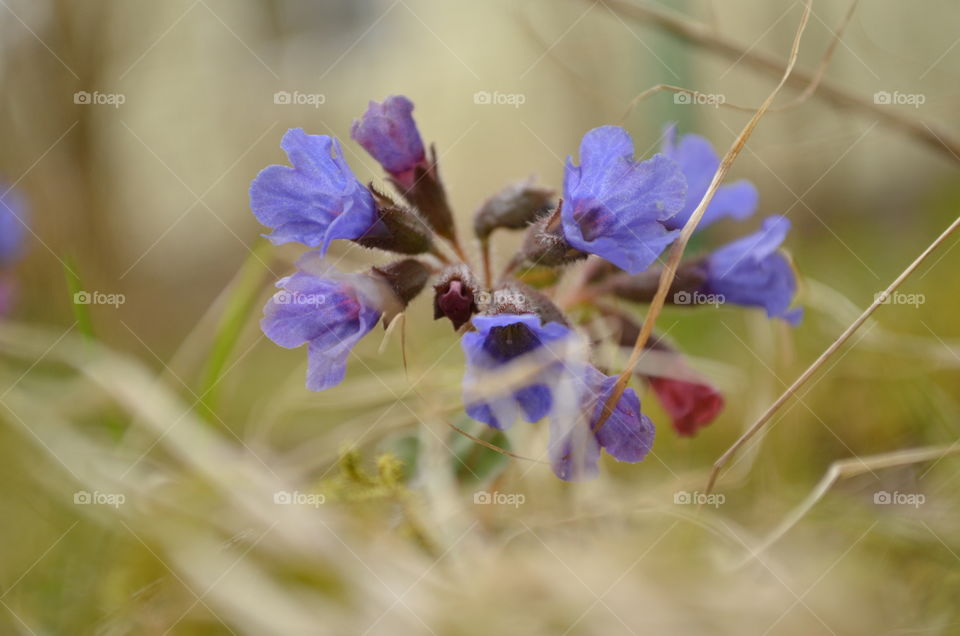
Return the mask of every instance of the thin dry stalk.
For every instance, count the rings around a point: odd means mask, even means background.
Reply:
[[[847,12],[835,31],[834,36],[823,57],[812,80],[796,98],[790,102],[781,106],[769,108],[769,113],[777,113],[786,111],[796,107],[806,101],[814,94],[821,83],[826,71],[847,27],[852,19],[860,0],[853,0]],[[629,104],[623,120],[627,119],[640,102],[653,95],[665,91],[686,94],[696,97],[707,95],[698,91],[668,84],[658,84],[644,91],[635,97]],[[736,105],[724,101],[720,106],[735,110],[747,112],[755,112],[757,107]]]
[[[738,156],[761,119],[786,83],[798,58],[800,42],[808,22],[812,8],[812,0],[807,0],[791,49],[789,62],[782,78],[738,136],[730,149],[723,158],[706,193],[683,228],[680,237],[673,245],[666,264],[661,275],[658,288],[644,321],[625,369],[621,373],[600,417],[593,429],[598,431],[603,425],[623,393],[641,356],[664,304],[686,246],[732,164]]]
[[[901,450],[865,457],[848,458],[833,462],[816,486],[802,502],[790,512],[784,520],[763,540],[759,546],[750,550],[750,555],[735,566],[740,567],[747,564],[781,538],[794,526],[825,496],[835,483],[841,480],[876,470],[936,460],[949,455],[960,453],[960,444],[955,443],[945,446],[915,448]]]
[[[728,448],[714,464],[706,487],[705,492],[710,493],[715,485],[720,472],[737,451],[758,432],[772,417],[821,366],[830,358],[899,286],[922,264],[924,260],[960,226],[960,217],[958,217],[888,286],[884,292],[876,296],[872,304],[855,320],[846,329],[784,392],[736,442]]]
[[[778,58],[756,50],[748,49],[708,27],[652,5],[621,0],[605,0],[607,6],[627,17],[651,23],[684,40],[755,69],[771,74],[784,75],[787,66]],[[893,129],[897,129],[945,154],[953,161],[960,162],[960,142],[956,138],[921,121],[911,118],[857,94],[849,92],[846,88],[824,80],[817,81],[816,75],[800,70],[794,70],[788,76],[788,84],[798,87],[816,86],[816,94],[836,107],[866,114]]]

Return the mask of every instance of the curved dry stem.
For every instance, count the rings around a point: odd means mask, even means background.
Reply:
[[[850,337],[920,265],[942,243],[960,226],[960,217],[958,217],[885,289],[883,293],[876,296],[872,304],[855,320],[846,329],[784,392],[736,442],[728,448],[714,464],[705,491],[711,492],[721,471],[737,451],[758,432],[772,417],[796,392]]]
[[[807,100],[814,94],[821,83],[831,60],[842,37],[854,14],[860,0],[853,0],[846,14],[834,33],[834,37],[821,59],[816,72],[811,81],[795,99],[784,105],[770,108],[767,113],[778,113],[787,111],[800,105]],[[641,93],[631,100],[626,111],[621,120],[622,124],[643,100],[655,94],[666,91],[676,94],[688,94],[695,98],[708,95],[695,90],[668,84],[657,84]],[[716,106],[744,112],[755,112],[758,107],[737,105],[724,101]]]
[[[482,445],[490,450],[515,459],[542,464],[547,464],[547,462],[517,454],[472,435],[449,421],[443,419],[444,423],[458,433],[478,444]]]
[[[604,405],[603,412],[594,427],[595,432],[602,427],[622,395],[638,362],[664,304],[686,246],[732,164],[739,155],[757,125],[785,84],[790,76],[798,57],[801,38],[809,21],[812,8],[812,0],[805,0],[804,10],[792,44],[789,62],[782,78],[741,132],[723,158],[705,194],[685,225],[678,240],[674,243],[660,278],[658,288],[644,321],[625,369],[621,373],[609,398]]]
[[[833,462],[819,482],[803,501],[793,509],[761,543],[758,547],[751,549],[750,555],[733,566],[737,569],[747,564],[781,538],[794,526],[827,494],[834,484],[841,480],[876,470],[941,459],[946,456],[960,453],[960,444],[954,443],[947,446],[925,447],[901,450],[864,457],[847,458]]]
[[[717,33],[711,28],[670,11],[644,3],[629,2],[625,0],[604,0],[607,6],[626,17],[651,23],[686,41],[760,71],[783,76],[787,66],[782,60],[757,50],[747,49],[738,43]],[[897,129],[945,154],[953,161],[960,162],[960,140],[917,119],[912,118],[882,105],[875,104],[872,100],[848,91],[845,87],[823,80],[817,81],[816,74],[795,69],[788,77],[788,84],[803,88],[815,86],[815,94],[836,107],[866,114],[893,129]]]

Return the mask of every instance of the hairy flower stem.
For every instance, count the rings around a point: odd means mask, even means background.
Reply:
[[[789,62],[782,78],[738,136],[733,145],[723,158],[717,171],[707,191],[683,228],[680,237],[673,245],[660,279],[659,285],[626,366],[619,376],[610,396],[604,405],[603,412],[593,427],[594,432],[599,431],[612,413],[613,409],[624,392],[654,327],[655,322],[664,305],[686,246],[732,164],[739,155],[757,125],[787,81],[797,61],[801,39],[809,20],[812,7],[812,0],[806,0],[802,17],[793,41]]]
[[[493,284],[492,267],[490,256],[490,245],[488,239],[481,239],[480,244],[483,273],[483,283],[486,288],[490,288]]]
[[[465,264],[469,265],[469,259],[466,253],[455,234],[453,238],[449,242],[454,251],[461,261]]]

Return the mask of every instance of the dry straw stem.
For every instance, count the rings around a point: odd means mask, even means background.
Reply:
[[[945,446],[925,447],[902,450],[865,457],[849,458],[833,462],[818,484],[801,503],[790,512],[784,519],[762,542],[758,547],[750,550],[750,555],[738,563],[736,568],[747,564],[781,538],[811,510],[839,480],[882,469],[941,459],[946,456],[960,453],[960,442]]]
[[[649,4],[628,2],[624,0],[605,0],[607,6],[625,16],[651,23],[680,38],[748,66],[771,74],[784,75],[787,67],[793,67],[793,59],[787,66],[777,57],[744,47],[707,26]],[[949,156],[951,160],[960,162],[960,142],[952,136],[925,123],[903,115],[888,107],[877,104],[842,87],[827,81],[818,80],[817,75],[798,69],[786,75],[788,83],[808,90],[812,85],[816,94],[837,107],[867,113],[889,127],[903,132]]]
[[[598,431],[612,413],[612,409],[621,397],[638,362],[664,304],[686,246],[732,164],[738,156],[761,119],[788,80],[798,58],[800,41],[808,23],[812,8],[812,0],[806,0],[803,13],[792,44],[789,62],[780,81],[746,125],[723,158],[704,196],[681,231],[680,237],[673,245],[666,264],[661,275],[658,288],[644,321],[625,369],[621,373],[610,397],[605,404],[603,412],[593,430]]]
[[[767,112],[772,113],[784,112],[802,104],[814,94],[821,83],[831,60],[855,12],[860,0],[853,0],[843,19],[834,32],[834,36],[823,56],[815,74],[811,81],[797,97],[789,103],[776,107],[771,107]],[[698,91],[668,84],[658,84],[642,92],[631,101],[626,112],[623,117],[624,122],[640,102],[653,95],[664,91],[687,94],[695,97],[706,96],[705,94]],[[723,102],[720,106],[744,112],[756,112],[756,107],[739,105]]]
[[[816,372],[850,337],[902,283],[907,278],[922,264],[924,260],[960,226],[960,216],[915,259],[883,292],[876,296],[872,304],[855,320],[846,329],[784,392],[760,417],[714,464],[705,491],[711,492],[720,473],[732,456],[768,422],[780,407],[788,401],[804,383],[812,377]]]

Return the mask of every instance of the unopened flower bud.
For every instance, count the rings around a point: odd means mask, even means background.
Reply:
[[[381,103],[371,101],[366,111],[360,120],[355,121],[351,129],[351,136],[367,150],[383,167],[389,175],[389,179],[406,200],[421,213],[432,228],[443,237],[453,240],[454,236],[453,218],[436,167],[436,153],[433,146],[428,159],[422,139],[412,115],[413,103],[405,96],[389,96]]]
[[[638,274],[630,274],[625,272],[611,276],[603,284],[613,295],[633,302],[648,303],[652,301],[659,286],[662,268],[657,267]],[[691,299],[699,297],[699,292],[707,278],[707,273],[702,260],[683,262],[678,269],[666,298],[666,303],[675,303],[679,299]],[[679,304],[691,304],[686,301]]]
[[[371,275],[385,283],[396,297],[397,307],[392,311],[384,311],[384,324],[387,325],[399,313],[403,311],[412,299],[420,293],[426,284],[430,274],[429,268],[423,263],[415,259],[406,259],[372,268]]]
[[[575,248],[569,243],[564,235],[561,223],[562,200],[559,207],[553,212],[537,220],[526,232],[523,245],[516,259],[525,262],[554,267],[585,259],[588,254]]]
[[[527,227],[551,207],[555,192],[549,189],[536,186],[531,179],[508,186],[487,200],[474,216],[474,229],[476,236],[485,241],[496,228],[521,229]]]
[[[531,313],[537,315],[544,324],[554,322],[567,326],[570,324],[561,310],[545,294],[516,280],[511,280],[497,287],[492,293],[490,301],[487,305],[480,308],[483,313],[490,315],[507,313],[518,314]]]
[[[355,240],[355,242],[365,247],[385,250],[402,254],[421,254],[432,250],[433,241],[430,228],[417,212],[396,202],[370,185],[369,188],[374,197],[379,222],[375,226],[379,231],[369,233]]]
[[[467,266],[461,264],[448,267],[441,272],[439,280],[434,286],[435,291],[434,302],[434,319],[445,317],[450,319],[454,329],[458,329],[469,320],[477,310],[476,298],[480,290],[479,282]]]
[[[420,212],[438,235],[455,242],[455,230],[452,212],[450,208],[444,188],[437,169],[436,149],[431,145],[430,152],[430,162],[427,166],[417,165],[414,170],[414,180],[411,186],[405,187],[395,183],[405,199]]]

